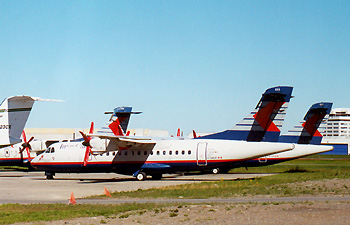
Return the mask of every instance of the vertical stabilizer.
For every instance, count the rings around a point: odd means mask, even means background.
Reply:
[[[332,107],[333,103],[325,102],[319,102],[321,103],[316,103],[312,105],[305,116],[303,121],[298,125],[296,126],[285,135],[280,135],[279,142],[289,143],[308,144],[320,144],[322,139],[322,134],[318,130],[321,124],[327,120]]]
[[[26,123],[35,100],[35,99],[29,96],[14,96],[5,99],[2,103],[0,107],[0,146],[5,146],[15,144],[21,142],[20,136],[21,136],[23,130]]]
[[[112,114],[111,118],[110,119],[110,123],[106,126],[101,128],[101,129],[98,133],[112,133],[117,136],[123,136],[127,133],[127,129],[129,122],[131,114],[139,114],[142,112],[132,112],[132,107],[116,107],[113,112],[106,112],[106,114]]]
[[[222,132],[200,137],[201,138],[219,139],[238,140],[253,141],[257,142],[262,141],[277,142],[280,134],[280,130],[284,121],[288,104],[291,98],[293,87],[285,86],[278,86],[267,89],[263,94],[261,98],[256,107],[250,114],[237,124],[231,129]]]

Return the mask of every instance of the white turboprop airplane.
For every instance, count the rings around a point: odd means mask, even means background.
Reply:
[[[53,179],[55,173],[75,173],[92,172],[114,172],[127,175],[133,175],[138,180],[145,180],[147,175],[151,175],[153,179],[161,179],[162,174],[184,171],[193,171],[206,170],[232,164],[239,161],[247,160],[267,155],[292,150],[295,144],[281,143],[251,142],[232,140],[196,139],[181,139],[177,138],[167,139],[160,139],[130,136],[121,136],[125,131],[122,125],[124,120],[117,117],[117,114],[124,110],[124,118],[129,118],[131,113],[131,107],[127,107],[116,109],[112,117],[112,122],[107,126],[111,131],[93,134],[84,135],[85,142],[68,142],[52,144],[45,152],[37,156],[31,161],[31,165],[37,170],[45,171],[46,179]]]
[[[20,143],[23,141],[20,138],[28,118],[31,110],[35,101],[61,101],[59,100],[50,100],[27,96],[14,96],[5,99],[0,106],[0,165],[22,165],[30,160],[37,155],[34,153],[30,153],[31,144],[30,146],[29,141],[36,146],[39,144],[32,142],[33,138],[33,137],[27,141],[24,133],[22,134],[24,143]]]

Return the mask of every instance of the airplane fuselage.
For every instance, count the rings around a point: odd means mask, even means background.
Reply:
[[[263,143],[225,140],[208,140],[186,139],[184,140],[159,140],[153,145],[142,145],[128,149],[109,151],[96,155],[90,155],[86,166],[83,166],[83,160],[86,147],[80,142],[65,142],[53,144],[42,154],[33,159],[31,163],[35,169],[53,173],[64,172],[75,172],[79,173],[86,172],[114,172],[129,175],[136,175],[140,170],[150,175],[169,173],[180,171],[206,170],[212,168],[229,165],[236,162],[275,153],[289,150],[295,147],[293,144],[278,143]]]
[[[25,163],[29,161],[29,159],[33,159],[36,155],[35,153],[30,153],[30,158],[29,158],[27,153],[25,150],[21,155],[20,151],[22,147],[21,144],[14,144],[16,145],[9,146],[2,148],[0,148],[0,166],[21,166]]]

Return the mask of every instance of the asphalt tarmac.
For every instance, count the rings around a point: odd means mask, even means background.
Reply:
[[[141,189],[145,189],[196,182],[222,180],[248,179],[256,177],[271,175],[272,174],[216,174],[184,175],[175,174],[167,175],[161,180],[154,180],[148,179],[144,181],[136,181],[136,179],[130,176],[125,176],[112,173],[99,173],[77,174],[56,174],[55,180],[47,180],[43,172],[0,171],[0,204],[13,203],[29,204],[34,203],[67,203],[73,192],[76,199],[94,195],[100,195],[104,194],[104,188],[111,192],[118,191],[131,191]]]

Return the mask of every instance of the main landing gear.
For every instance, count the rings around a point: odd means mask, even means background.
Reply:
[[[137,176],[136,174],[136,179],[139,181],[141,181],[145,180],[147,176],[146,173],[142,172],[138,172]]]
[[[46,178],[48,180],[53,180],[54,178],[55,173],[47,172],[45,172]]]

